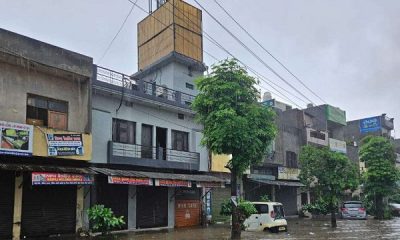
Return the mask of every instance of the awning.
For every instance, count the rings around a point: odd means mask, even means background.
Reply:
[[[0,163],[0,169],[2,170],[17,171],[40,172],[46,172],[63,173],[67,173],[88,174],[95,174],[97,173],[89,168],[81,167],[71,167],[43,165],[25,164],[4,163]]]
[[[251,181],[267,185],[285,186],[290,187],[301,187],[305,186],[303,184],[299,182],[281,181],[276,180],[258,179],[248,179]]]
[[[115,169],[103,168],[91,167],[92,170],[99,173],[109,176],[115,176],[135,178],[139,178],[156,179],[156,185],[160,182],[166,182],[164,180],[176,180],[171,186],[174,184],[181,185],[186,185],[181,181],[194,181],[200,183],[223,183],[224,180],[213,176],[196,174],[180,174],[172,173],[150,172],[139,171],[125,170],[119,170]]]

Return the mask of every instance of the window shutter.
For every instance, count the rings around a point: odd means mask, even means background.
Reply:
[[[68,124],[67,125],[68,115],[65,113],[58,112],[52,111],[48,111],[48,127],[51,128],[63,130],[67,130]]]

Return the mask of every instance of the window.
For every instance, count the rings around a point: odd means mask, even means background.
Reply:
[[[287,167],[292,168],[298,168],[297,155],[295,152],[287,151],[286,152],[286,163]]]
[[[316,131],[310,131],[310,137],[316,138],[318,139],[325,140],[326,138],[326,137],[325,133],[320,132]]]
[[[46,126],[52,128],[63,130],[67,130],[68,126],[68,104],[67,102],[34,95],[28,94],[27,103],[26,122],[33,125],[40,126]]]
[[[179,131],[175,130],[172,130],[172,149],[174,150],[183,151],[187,151],[189,150],[188,141],[188,135],[190,135],[186,132]]]
[[[263,214],[267,213],[267,214],[269,213],[269,209],[267,204],[255,204],[254,206],[256,209],[258,213],[259,214]]]
[[[178,119],[184,120],[185,115],[180,113],[178,113]]]
[[[193,90],[194,89],[194,85],[189,83],[186,83],[186,88]]]
[[[113,142],[116,142],[130,144],[134,144],[137,142],[135,141],[136,135],[136,123],[130,121],[118,119],[113,118],[112,127],[112,138]]]

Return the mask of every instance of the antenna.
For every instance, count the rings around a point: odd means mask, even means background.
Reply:
[[[150,15],[152,12],[152,4],[153,0],[149,0],[149,11],[148,11]]]

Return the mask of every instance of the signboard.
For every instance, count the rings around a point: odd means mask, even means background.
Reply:
[[[83,142],[82,138],[82,134],[47,134],[48,154],[48,156],[67,156],[80,155],[80,156],[84,154]]]
[[[207,189],[206,190],[205,202],[206,212],[207,216],[211,216],[211,209],[212,211],[211,206],[212,208],[211,201],[211,189],[209,188]]]
[[[143,185],[152,186],[153,184],[153,183],[152,179],[148,178],[143,178],[125,177],[113,176],[109,176],[108,179],[108,183],[111,184],[118,184],[137,185]]]
[[[93,176],[92,175],[80,174],[72,174],[58,173],[36,172],[32,172],[32,185],[88,185],[93,184],[94,180]]]
[[[196,185],[198,187],[215,188],[225,188],[225,184],[222,182],[197,182]]]
[[[344,111],[339,108],[334,107],[329,105],[326,105],[326,114],[327,120],[329,120],[333,122],[338,123],[342,125],[347,125],[346,120],[346,115],[345,111]]]
[[[380,116],[376,117],[373,117],[360,120],[360,132],[363,133],[378,131],[381,129],[381,121]]]
[[[33,136],[33,126],[31,125],[21,124],[17,123],[0,121],[0,154],[4,154],[20,156],[32,156]]]
[[[330,150],[337,152],[345,153],[346,155],[347,150],[346,146],[346,142],[344,141],[339,140],[331,138],[329,138],[329,144]]]
[[[274,99],[270,99],[270,100],[263,101],[261,104],[264,106],[271,107],[275,106],[275,100]]]
[[[299,178],[300,170],[296,168],[278,167],[278,179],[291,180],[299,180]]]
[[[159,186],[176,187],[189,187],[189,189],[192,185],[191,181],[177,180],[160,179],[156,179],[155,182],[155,186]]]

